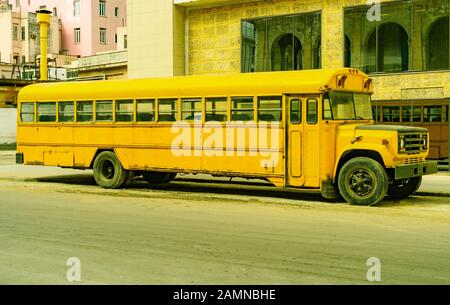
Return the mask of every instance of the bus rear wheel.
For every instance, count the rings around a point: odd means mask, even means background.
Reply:
[[[344,199],[351,204],[360,205],[376,205],[386,196],[388,188],[388,176],[382,165],[378,162],[372,159],[364,157],[359,157],[350,160],[343,166],[339,174],[338,181],[339,191]]]
[[[122,187],[128,180],[129,174],[122,166],[119,160],[114,152],[109,151],[105,151],[100,153],[95,159],[93,168],[94,172],[94,178],[97,184],[103,188],[112,189],[117,189]]]
[[[413,178],[394,181],[394,183],[388,187],[388,194],[391,199],[398,200],[404,199],[412,195],[417,192],[417,191],[420,187],[422,182],[422,177],[417,177]]]
[[[173,180],[174,180],[177,174],[176,173],[156,172],[142,172],[142,175],[144,179],[145,180],[150,184],[154,185],[155,184],[161,184],[168,183]]]

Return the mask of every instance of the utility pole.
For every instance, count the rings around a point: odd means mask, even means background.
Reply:
[[[448,131],[447,129],[448,135],[448,170],[450,174],[450,98],[448,101],[447,116],[447,117]]]
[[[48,30],[50,23],[50,16],[51,12],[45,9],[40,10],[36,11],[37,15],[37,23],[40,28],[40,51],[41,55],[40,60],[40,80],[48,80],[48,64],[47,57],[48,35]]]

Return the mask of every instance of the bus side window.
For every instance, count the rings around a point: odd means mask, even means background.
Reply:
[[[440,106],[424,106],[424,123],[438,123],[442,122],[442,107]]]
[[[421,122],[421,112],[422,110],[420,106],[402,106],[402,122],[408,123],[415,122]]]
[[[134,101],[132,100],[116,100],[116,104],[115,121],[118,122],[133,122],[133,113]]]
[[[307,104],[307,120],[308,124],[316,124],[318,121],[318,103],[316,99],[308,99]]]
[[[158,102],[158,121],[161,122],[173,122],[177,120],[178,108],[178,99],[159,99]]]
[[[400,106],[385,106],[382,108],[383,118],[383,122],[400,122]]]
[[[228,101],[226,97],[222,98],[207,98],[205,102],[206,106],[206,118],[205,118],[207,122],[212,121],[221,122],[225,122],[227,121],[228,113]]]
[[[373,106],[372,109],[373,113],[373,117],[376,122],[380,122],[381,120],[381,106]]]
[[[201,121],[202,119],[202,100],[201,98],[198,98],[194,99],[182,99],[182,120],[185,121]]]
[[[231,105],[231,121],[252,121],[254,118],[254,101],[253,97],[233,97],[231,100],[232,104]]]
[[[112,122],[113,118],[113,114],[112,101],[110,100],[107,100],[103,101],[96,101],[96,122]]]
[[[56,102],[38,102],[37,104],[38,122],[56,122]]]
[[[258,120],[268,122],[280,122],[282,119],[282,97],[258,97]]]
[[[59,111],[58,109],[59,122],[64,123],[73,123],[74,121],[74,103],[73,101],[71,102],[59,102],[58,105]]]
[[[290,122],[293,124],[300,124],[302,121],[302,101],[299,99],[292,99],[290,103]]]
[[[154,122],[155,120],[155,100],[153,99],[138,99],[136,102],[136,121],[139,122]]]
[[[22,103],[21,104],[21,122],[24,123],[34,123],[34,113],[35,109],[34,106],[34,102],[24,102]]]
[[[86,123],[94,122],[93,121],[93,102],[91,101],[78,101],[77,104],[77,122]]]

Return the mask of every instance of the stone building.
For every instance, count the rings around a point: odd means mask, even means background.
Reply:
[[[372,74],[376,84],[375,100],[422,98],[450,98],[449,47],[449,0],[421,0],[381,1],[378,21],[375,14],[370,13],[377,7],[368,6],[366,0],[263,0],[259,1],[213,0],[154,0],[150,3],[142,0],[130,0],[128,4],[129,77],[200,74],[339,67],[351,66]]]
[[[185,75],[327,68],[347,66],[361,69],[372,76],[376,90],[373,98],[375,105],[392,104],[379,109],[375,108],[377,119],[387,122],[410,124],[429,123],[433,140],[438,146],[432,148],[432,155],[441,156],[447,153],[448,130],[442,127],[447,119],[450,95],[449,20],[450,0],[382,0],[378,1],[354,0],[154,0],[128,0],[128,74],[129,78]]]

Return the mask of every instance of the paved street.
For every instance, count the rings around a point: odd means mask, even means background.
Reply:
[[[387,200],[377,207],[357,207],[337,202],[326,202],[315,192],[286,191],[268,187],[262,182],[219,183],[215,181],[200,181],[202,177],[182,176],[169,185],[151,190],[144,181],[133,182],[125,190],[104,190],[96,187],[90,172],[14,165],[13,153],[0,151],[0,283],[25,283],[29,284],[66,283],[67,258],[78,257],[82,265],[82,283],[243,284],[366,283],[367,258],[380,257],[382,265],[382,283],[450,283],[450,197],[423,196],[434,192],[450,194],[450,175],[439,175],[426,178],[420,195],[401,202]]]

